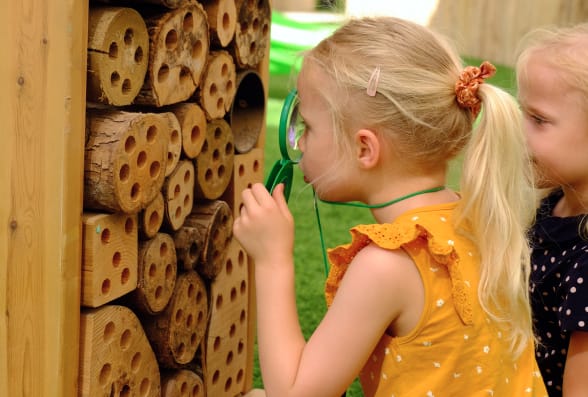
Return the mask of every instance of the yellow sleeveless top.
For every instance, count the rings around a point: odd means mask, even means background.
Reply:
[[[512,360],[505,334],[487,316],[478,302],[477,291],[479,280],[479,257],[476,247],[470,240],[456,232],[452,226],[452,217],[457,203],[450,203],[416,209],[405,213],[390,224],[361,225],[351,229],[352,242],[328,251],[331,267],[325,290],[327,305],[331,304],[339,284],[350,262],[361,249],[371,243],[390,250],[403,249],[412,258],[421,276],[425,292],[425,306],[419,322],[409,335],[397,337],[384,334],[360,373],[360,381],[366,397],[375,396],[395,397],[412,396],[432,397],[449,396],[532,396],[547,397],[546,391],[534,357],[534,351],[532,343],[516,361]]]

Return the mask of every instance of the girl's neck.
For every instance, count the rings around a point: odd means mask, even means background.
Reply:
[[[569,217],[588,213],[588,187],[585,189],[580,189],[576,187],[562,187],[564,195],[563,196],[556,205],[553,211],[553,215],[559,217]]]

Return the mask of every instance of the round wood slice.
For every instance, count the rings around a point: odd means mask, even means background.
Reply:
[[[211,36],[211,40],[222,47],[228,46],[235,34],[237,19],[235,0],[213,0],[204,2],[204,7],[207,14],[210,27]]]
[[[145,240],[153,238],[161,228],[163,222],[165,209],[163,196],[161,192],[159,192],[153,201],[145,207],[146,208],[139,213],[139,235],[141,239]]]
[[[183,369],[173,371],[169,370],[162,372],[162,397],[206,397],[206,395],[203,381],[201,377],[193,371],[184,369]]]
[[[201,86],[196,96],[206,115],[208,120],[219,118],[223,118],[230,109],[233,102],[236,90],[236,69],[233,59],[227,51],[211,51],[208,57],[208,62],[202,78]]]
[[[165,206],[164,219],[165,225],[173,231],[178,230],[182,225],[187,215],[192,211],[194,196],[195,174],[194,165],[192,161],[188,160],[181,160],[176,168],[169,177],[166,178],[162,189],[164,197]]]
[[[197,103],[184,102],[169,106],[169,110],[174,113],[178,120],[181,128],[183,152],[186,158],[192,159],[196,157],[200,152],[205,139],[207,122],[205,113]]]
[[[238,25],[235,34],[235,38],[231,46],[235,61],[239,68],[247,68],[256,67],[265,56],[268,47],[270,43],[270,34],[271,12],[269,0],[236,0]]]

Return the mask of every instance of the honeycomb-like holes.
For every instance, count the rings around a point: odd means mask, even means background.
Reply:
[[[114,59],[116,59],[118,56],[118,45],[116,42],[112,42],[109,47],[109,51],[108,52],[109,58]]]
[[[139,183],[134,183],[131,188],[130,193],[130,198],[132,201],[136,201],[139,199],[141,192],[141,187]]]
[[[112,266],[115,268],[119,267],[121,263],[122,259],[122,256],[120,252],[118,251],[117,251],[113,254],[112,261]]]
[[[121,78],[119,73],[115,71],[113,73],[112,71],[110,78],[111,86],[113,87],[117,87],[120,82]]]
[[[233,264],[231,259],[228,259],[226,262],[225,267],[225,271],[227,276],[229,276],[232,274],[233,268]]]
[[[217,310],[218,311],[220,311],[222,309],[223,303],[223,298],[222,294],[218,294],[215,301],[215,306]]]
[[[148,395],[151,389],[151,380],[148,378],[143,378],[140,384],[139,388],[139,392],[141,397],[144,397]]]
[[[143,168],[147,162],[147,154],[144,150],[140,151],[137,157],[136,164],[139,169]]]
[[[247,294],[247,282],[244,280],[242,280],[240,284],[240,292],[243,296]]]
[[[157,82],[161,84],[164,84],[167,79],[169,78],[170,72],[169,66],[166,64],[162,64],[159,69],[157,73]]]
[[[109,228],[104,228],[101,232],[101,240],[102,244],[107,244],[110,242],[111,236],[111,232]]]
[[[232,379],[230,376],[225,382],[225,392],[226,392],[230,391],[232,384]]]
[[[212,382],[215,386],[218,382],[220,377],[220,371],[218,370],[216,370],[213,375],[212,380]]]
[[[141,352],[136,352],[131,359],[130,367],[132,372],[137,373],[141,367],[142,363],[142,357]]]
[[[130,155],[131,154],[133,153],[136,147],[136,140],[134,136],[131,135],[127,137],[125,141],[124,148],[125,152]]]
[[[150,230],[154,230],[158,228],[161,223],[162,220],[161,215],[157,210],[152,210],[148,215],[148,226]]]
[[[111,281],[109,278],[105,278],[102,282],[101,287],[101,292],[103,296],[108,296],[111,290]]]
[[[201,40],[197,40],[193,45],[191,53],[192,58],[195,59],[199,59],[203,57],[204,49],[204,47]]]
[[[129,28],[125,30],[123,42],[128,46],[132,45],[134,36],[134,33],[133,29]]]
[[[240,314],[240,316],[239,320],[242,325],[244,325],[247,319],[247,315],[245,310],[242,310]]]
[[[191,32],[194,28],[194,18],[192,13],[191,12],[187,12],[184,17],[183,22],[183,31],[189,33],[187,32]]]
[[[233,287],[230,291],[230,300],[233,304],[237,299],[237,289]]]
[[[100,370],[98,379],[100,386],[104,387],[110,383],[111,383],[111,378],[112,368],[110,363],[105,363]]]
[[[245,174],[245,169],[244,165],[240,164],[238,168],[238,175],[239,177],[243,177]]]
[[[130,347],[132,340],[132,334],[131,330],[127,329],[125,329],[122,333],[120,339],[120,346],[121,350],[126,351]]]
[[[165,38],[165,46],[168,51],[173,51],[177,48],[178,44],[178,33],[175,29],[171,29],[166,33]]]
[[[218,336],[216,336],[213,343],[213,350],[214,352],[218,352],[220,350],[221,346],[221,338]]]
[[[201,130],[199,126],[197,125],[196,125],[192,127],[190,135],[190,139],[193,144],[199,141],[201,136]]]
[[[116,326],[114,322],[110,321],[111,322],[108,322],[104,328],[103,338],[104,344],[108,345],[109,344],[113,341],[115,334],[116,330]]]
[[[129,181],[130,175],[130,166],[127,164],[123,164],[120,169],[119,172],[119,180],[122,182],[120,183],[125,183]]]
[[[150,176],[152,179],[156,179],[158,178],[161,171],[161,166],[160,162],[156,161],[153,161],[150,165],[149,172]]]
[[[143,60],[144,55],[143,48],[139,46],[139,47],[136,48],[134,56],[134,59],[136,63],[140,64]]]

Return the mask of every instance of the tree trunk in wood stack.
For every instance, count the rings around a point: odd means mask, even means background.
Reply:
[[[169,234],[162,233],[158,233],[153,239],[139,243],[138,266],[138,278],[137,287],[132,293],[130,297],[132,307],[142,313],[152,315],[160,313],[168,303],[174,290],[177,274],[177,261],[174,241]]]
[[[173,233],[173,237],[176,248],[176,252],[178,261],[178,267],[184,270],[194,270],[201,256],[204,244],[205,237],[199,228],[186,226],[182,226],[179,230]]]
[[[144,322],[145,331],[161,365],[167,368],[179,368],[193,359],[199,346],[203,340],[208,320],[208,303],[206,287],[200,276],[195,271],[189,271],[178,275],[173,293],[169,303],[163,312],[151,318]]]
[[[82,268],[82,288],[81,305],[89,307],[98,307],[132,291],[136,288],[138,277],[137,261],[138,253],[138,237],[136,216],[123,214],[105,214],[86,213],[82,214],[83,234],[82,249],[83,253]]]
[[[117,106],[129,105],[138,94],[143,84],[148,64],[149,42],[147,30],[144,20],[138,12],[130,8],[114,7],[101,7],[99,8],[90,8],[88,26],[87,100]]]
[[[249,277],[247,256],[235,240],[225,249],[228,254],[220,272],[210,286],[211,315],[206,339],[205,380],[205,385],[208,395],[213,396],[229,395],[236,396],[248,391],[249,386],[245,382],[248,370],[249,338]]]
[[[199,84],[209,50],[209,28],[206,14],[202,6],[198,3],[190,3],[189,5],[161,14],[150,16],[144,15],[149,34],[150,49],[149,56],[149,63],[144,84],[134,103],[152,105],[159,107],[184,101],[191,97]]]
[[[165,172],[166,177],[170,175],[177,166],[181,156],[182,150],[182,142],[181,127],[179,122],[177,118],[174,113],[170,112],[161,113],[161,115],[164,116],[168,123],[168,129],[170,132],[168,149],[167,156],[167,164]]]
[[[226,202],[219,200],[198,202],[191,214],[185,220],[184,226],[197,228],[200,234],[204,236],[204,242],[202,251],[199,262],[196,269],[200,274],[208,279],[214,279],[221,270],[226,256],[227,250],[232,238],[232,232],[233,218],[231,210]]]
[[[195,195],[198,198],[202,198],[212,200],[219,198],[223,193],[229,184],[234,165],[234,151],[233,134],[229,125],[224,119],[216,119],[208,122],[205,140],[202,147],[201,152],[194,161],[196,170]]]
[[[142,240],[147,240],[153,238],[161,228],[163,222],[165,209],[163,195],[160,191],[153,201],[147,205],[145,209],[140,212],[138,217],[139,229],[139,235]]]
[[[183,154],[188,158],[193,160],[200,152],[205,139],[207,122],[205,113],[199,105],[195,103],[189,103],[185,102],[169,106],[169,111],[174,113],[180,124],[182,139]]]
[[[203,0],[202,2],[208,17],[211,40],[213,43],[222,47],[226,47],[234,37],[237,23],[237,16],[235,0]]]
[[[165,204],[164,219],[165,225],[169,228],[174,231],[178,230],[182,225],[187,215],[192,211],[194,195],[195,175],[194,165],[192,161],[188,160],[182,160],[171,175],[165,179],[164,185],[162,190]]]
[[[199,375],[192,371],[183,369],[173,371],[167,370],[162,372],[162,397],[206,397],[203,380]],[[209,393],[208,396],[212,396]]]
[[[232,56],[226,51],[220,50],[218,51],[211,51],[208,56],[207,65],[202,77],[200,88],[196,93],[197,101],[205,112],[208,120],[214,119],[223,118],[232,106],[236,90],[236,68]]]
[[[262,80],[258,73],[252,70],[241,71],[237,76],[237,87],[235,97],[230,112],[229,122],[233,133],[235,149],[239,153],[246,153],[256,146],[263,127],[265,122],[265,92]]]
[[[265,56],[267,48],[270,43],[271,8],[268,0],[236,0],[238,26],[236,27],[235,39],[232,43],[231,47],[231,51],[239,68],[255,68]]]
[[[159,397],[161,393],[160,373],[156,358],[146,337],[140,322],[134,313],[129,309],[123,306],[107,305],[97,309],[82,311],[80,329],[81,335],[79,388],[81,397],[110,396],[126,396]]]
[[[84,207],[88,209],[106,210],[113,212],[136,213],[153,201],[161,189],[164,179],[169,133],[162,115],[146,113],[132,113],[115,110],[102,111],[88,110],[85,153],[84,178]]]

